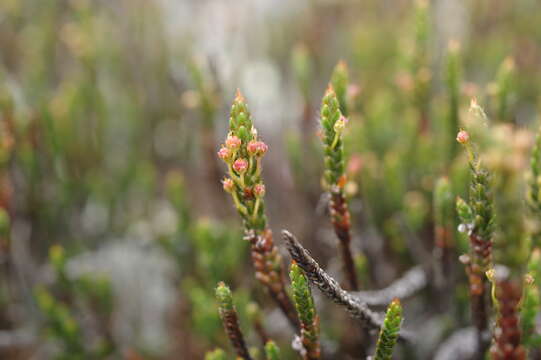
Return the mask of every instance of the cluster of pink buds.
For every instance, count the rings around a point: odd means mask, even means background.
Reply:
[[[227,163],[231,159],[233,154],[231,150],[226,147],[222,147],[218,152],[218,157]]]
[[[227,139],[226,137],[225,146],[230,150],[235,151],[239,149],[241,145],[241,139],[234,135],[228,135]]]
[[[242,142],[240,138],[234,135],[230,135],[226,138],[225,145],[221,147],[218,153],[219,158],[223,160],[224,162],[229,163],[233,158],[235,153],[241,148]]]
[[[246,158],[239,157],[243,152],[242,148],[243,144],[241,139],[235,135],[229,134],[225,141],[225,143],[218,151],[218,157],[228,164],[232,165],[232,169],[239,175],[245,174],[249,169],[250,163]],[[263,141],[257,140],[250,140],[245,147],[246,154],[250,157],[261,158],[268,150],[268,146]]]
[[[232,105],[229,123],[229,132],[224,142],[218,152],[218,156],[227,164],[228,176],[222,181],[223,189],[232,196],[235,206],[246,223],[247,228],[255,230],[262,231],[266,228],[266,218],[263,211],[264,205],[265,188],[262,177],[262,158],[268,150],[268,146],[258,138],[257,131],[253,125],[252,118],[242,95],[238,92]]]
[[[260,141],[255,141],[253,140],[248,143],[247,147],[247,151],[249,155],[259,157],[263,156],[267,151],[268,149],[267,145],[264,142]]]
[[[240,159],[235,160],[233,164],[233,168],[237,173],[241,174],[245,173],[248,169],[249,164],[248,161],[242,158],[238,158]]]

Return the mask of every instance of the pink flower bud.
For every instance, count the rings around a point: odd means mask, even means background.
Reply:
[[[226,192],[230,193],[232,192],[234,188],[234,184],[233,180],[229,178],[226,178],[222,180],[223,188]]]
[[[265,154],[267,152],[268,148],[268,147],[264,142],[260,141],[259,140],[258,149],[258,155],[261,156]]]
[[[236,172],[241,173],[241,174],[246,172],[248,168],[248,161],[244,159],[241,158],[236,160],[235,161],[233,164],[233,168]]]
[[[232,154],[231,150],[225,147],[221,147],[217,154],[219,158],[227,162],[230,158]]]
[[[456,139],[459,143],[464,144],[468,142],[469,140],[469,134],[464,130],[462,130],[458,132]]]
[[[254,195],[257,197],[263,197],[265,194],[266,188],[265,190],[265,185],[261,184],[256,184],[253,189]]]
[[[258,150],[258,141],[255,141],[253,140],[248,143],[247,148],[248,153],[252,156],[256,155],[256,154]]]
[[[241,139],[234,135],[228,135],[228,136],[225,142],[226,147],[231,150],[236,150],[240,148],[241,144]]]
[[[268,148],[268,147],[264,142],[260,141],[250,141],[247,146],[247,150],[250,155],[253,156],[262,156],[267,152]]]

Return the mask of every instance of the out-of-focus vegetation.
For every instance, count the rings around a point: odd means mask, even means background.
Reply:
[[[541,3],[534,0],[351,1],[347,0],[252,1],[200,0],[1,0],[0,11],[0,359],[230,359],[235,355],[227,337],[241,332],[246,359],[345,359],[366,357],[389,358],[401,326],[403,338],[393,350],[396,359],[481,359],[484,352],[494,359],[540,359],[541,207],[541,138],[535,135],[540,125],[541,59]],[[326,298],[303,263],[293,264],[294,288],[288,276],[289,257],[279,235],[284,228],[291,230],[319,263],[339,283],[381,315],[389,308],[382,332],[363,329],[343,309]],[[248,162],[228,169],[216,154],[230,131],[243,142],[238,158]],[[217,299],[217,286],[228,291],[228,309],[235,309],[235,325],[224,332]],[[266,156],[247,148],[249,141],[264,141]],[[237,95],[230,122],[230,105],[239,87],[244,95],[241,106]],[[396,288],[387,287],[408,274],[415,274]],[[321,102],[330,82],[334,96]],[[236,178],[242,165],[247,165],[248,175]],[[220,183],[227,172],[234,183]],[[253,118],[245,118],[247,102]]]

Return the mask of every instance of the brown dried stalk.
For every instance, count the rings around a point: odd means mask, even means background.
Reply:
[[[337,281],[327,274],[317,263],[306,250],[290,232],[283,230],[282,235],[291,256],[304,271],[308,279],[326,296],[335,303],[345,307],[350,316],[361,321],[364,328],[371,330],[379,331],[383,323],[383,315],[375,312],[369,309],[366,303],[362,302],[340,287]],[[399,337],[403,340],[409,340],[410,338],[407,332],[402,331]]]

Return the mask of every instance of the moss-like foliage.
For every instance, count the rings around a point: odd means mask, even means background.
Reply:
[[[305,359],[319,359],[320,355],[319,332],[319,319],[317,315],[309,284],[303,271],[294,261],[291,265],[290,276],[292,283],[293,297],[301,324],[301,340],[305,350],[306,350]]]
[[[344,159],[342,137],[343,130],[347,121],[342,115],[340,108],[340,104],[333,86],[329,85],[322,100],[321,113],[321,124],[323,132],[324,154],[325,154],[324,165],[325,165],[324,176],[325,186],[329,188],[336,186],[340,188],[340,182],[344,175]]]
[[[238,317],[233,301],[232,293],[228,286],[227,286],[221,281],[216,288],[216,296],[219,306],[219,313],[223,323],[226,332],[232,345],[240,359],[251,360],[251,357],[248,350],[239,324]]]
[[[390,360],[392,357],[394,347],[398,338],[399,333],[402,321],[402,308],[399,300],[396,299],[392,301],[387,310],[383,326],[380,331],[377,343],[374,360]]]

